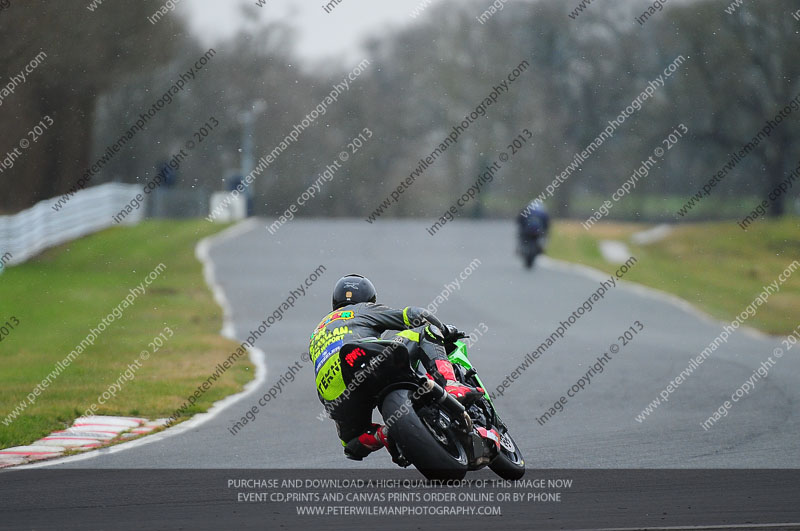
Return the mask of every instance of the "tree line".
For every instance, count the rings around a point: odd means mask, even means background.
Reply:
[[[342,152],[350,151],[342,169],[299,215],[366,217],[457,127],[520,64],[528,65],[493,104],[484,108],[453,145],[438,157],[388,211],[387,216],[436,216],[469,188],[481,174],[526,129],[532,135],[460,215],[508,217],[570,170],[546,201],[557,216],[589,217],[661,146],[666,152],[611,213],[614,218],[684,220],[737,216],[767,197],[799,164],[800,26],[789,0],[745,3],[730,15],[718,1],[700,1],[670,5],[637,23],[642,11],[624,0],[591,4],[576,18],[568,1],[512,2],[482,22],[486,1],[447,1],[428,9],[411,24],[366,42],[362,60],[299,61],[294,55],[292,27],[280,22],[214,45],[214,59],[99,171],[91,182],[147,182],[212,116],[220,122],[178,170],[176,186],[210,191],[228,189],[230,177],[241,173],[242,151],[250,141],[255,160],[270,153],[362,62],[366,66],[251,186],[255,213],[274,216],[284,212]],[[160,1],[106,2],[91,13],[81,1],[30,0],[0,12],[1,56],[7,79],[43,50],[47,58],[0,105],[0,157],[47,114],[55,124],[1,176],[0,211],[12,212],[67,191],[115,139],[119,137],[207,51],[174,13],[153,25],[146,18],[159,7]],[[797,193],[791,190],[768,204],[769,216],[792,211]],[[243,140],[244,114],[260,101],[251,137]],[[374,133],[356,149],[348,147],[365,127]],[[623,112],[629,115],[598,145],[596,141]],[[702,199],[682,216],[676,213],[700,191]],[[725,174],[706,195],[702,188],[725,169]],[[673,143],[668,139],[678,126],[689,131]],[[725,167],[739,153],[735,167]]]

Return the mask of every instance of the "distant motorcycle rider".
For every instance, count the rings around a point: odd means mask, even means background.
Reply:
[[[547,240],[547,235],[550,223],[549,216],[540,200],[536,199],[530,203],[521,211],[517,217],[518,231],[518,238],[517,253],[523,258],[523,262],[526,268],[531,268],[537,256],[544,252]]]
[[[547,211],[539,199],[530,202],[517,216],[517,222],[519,229],[519,235],[520,239],[535,238],[546,237],[549,230],[550,220]]]
[[[371,281],[361,275],[351,274],[338,279],[332,297],[332,312],[325,316],[311,335],[309,351],[315,370],[316,385],[319,398],[334,421],[346,455],[350,459],[358,460],[383,447],[387,448],[396,463],[406,467],[396,448],[388,438],[388,427],[372,423],[372,411],[378,405],[355,385],[346,393],[347,385],[343,377],[339,352],[343,346],[371,338],[380,338],[386,331],[399,331],[396,335],[408,350],[412,364],[422,364],[428,376],[459,400],[467,402],[483,395],[484,389],[465,386],[456,380],[454,369],[446,354],[444,346],[446,338],[459,334],[455,327],[445,325],[431,313],[420,307],[407,307],[401,310],[387,307],[376,303],[376,291]],[[351,353],[358,356],[359,348]]]

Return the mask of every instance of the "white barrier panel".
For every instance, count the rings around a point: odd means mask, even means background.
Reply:
[[[12,265],[22,263],[46,249],[101,230],[116,224],[112,218],[125,208],[136,195],[142,191],[141,186],[117,183],[108,183],[78,191],[65,203],[61,196],[39,202],[35,206],[11,216],[0,216],[0,259],[3,265]],[[142,206],[125,217],[121,224],[130,225],[140,222],[144,216],[145,207]],[[59,211],[54,210],[54,206],[58,207],[60,202]]]
[[[213,219],[217,222],[225,222],[241,220],[247,218],[247,199],[242,195],[233,196],[228,192],[217,192],[211,195],[210,204],[210,212],[214,214]]]

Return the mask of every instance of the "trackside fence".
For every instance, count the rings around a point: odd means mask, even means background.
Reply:
[[[58,204],[61,197],[41,201],[32,207],[13,215],[0,217],[0,257],[4,257],[0,270],[5,266],[22,263],[46,249],[104,229],[115,224],[113,217],[126,207],[137,193],[141,193],[141,186],[118,183],[106,183],[76,192],[66,204]],[[144,218],[144,209],[140,208],[127,215],[122,223],[126,225],[136,224]]]

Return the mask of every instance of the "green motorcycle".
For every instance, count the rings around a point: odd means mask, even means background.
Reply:
[[[466,404],[462,404],[437,384],[413,368],[410,363],[408,351],[399,341],[374,340],[343,345],[340,354],[345,382],[357,381],[371,392],[402,460],[414,465],[428,479],[462,480],[467,472],[487,466],[502,478],[512,481],[521,478],[525,471],[524,460],[520,449],[511,436],[507,427],[500,418],[488,393]],[[466,345],[461,339],[466,336],[455,336],[445,345],[457,379],[465,385],[486,389],[469,359]],[[364,352],[353,365],[344,362],[348,353],[360,346]]]

